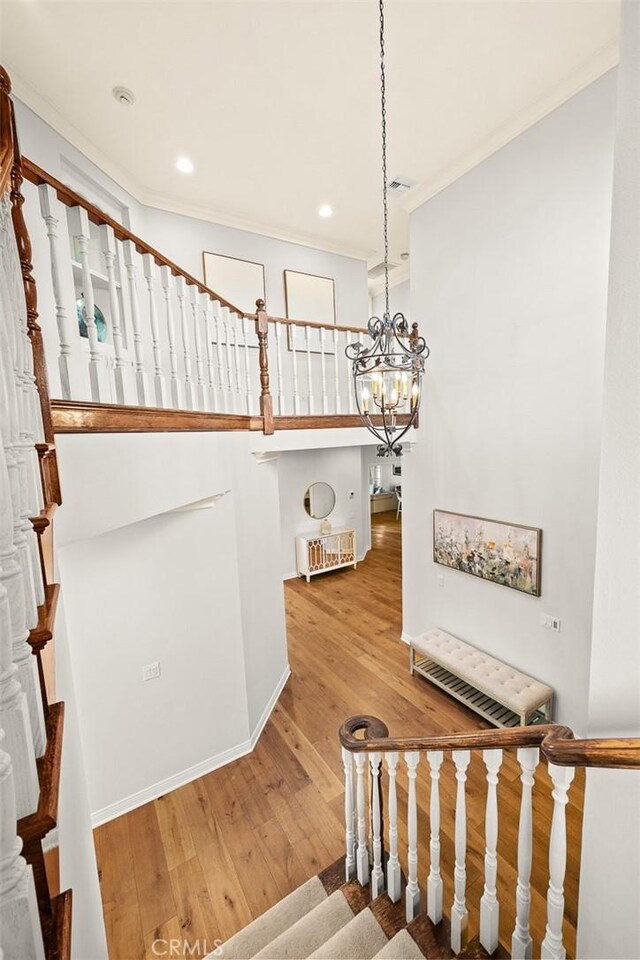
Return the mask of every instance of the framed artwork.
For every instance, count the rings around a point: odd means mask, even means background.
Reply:
[[[264,266],[265,265],[203,250],[203,273],[205,285],[244,312],[252,314],[256,311],[256,299],[266,300]]]
[[[284,270],[286,318],[321,324],[328,328],[336,324],[335,306],[335,284],[333,279],[290,270]],[[294,349],[293,335],[295,338],[295,349],[302,352],[306,351],[306,331],[300,327],[293,334],[292,327],[287,327],[287,340],[289,351]],[[312,327],[310,331],[310,351],[316,353],[320,352],[320,330]],[[333,336],[325,336],[324,351],[326,355],[334,353]]]
[[[541,553],[542,529],[454,513],[442,510],[433,510],[433,558],[435,562],[537,597],[541,595]]]

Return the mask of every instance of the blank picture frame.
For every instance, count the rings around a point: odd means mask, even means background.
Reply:
[[[332,326],[336,324],[335,303],[335,281],[330,278],[289,270],[284,271],[286,314],[288,319],[307,321]]]
[[[245,260],[203,250],[203,273],[205,285],[245,313],[256,313],[256,300],[261,299],[266,301],[264,264]]]

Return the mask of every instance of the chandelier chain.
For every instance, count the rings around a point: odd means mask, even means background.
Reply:
[[[383,224],[384,246],[385,311],[385,317],[389,317],[389,275],[388,252],[388,214],[387,191],[387,164],[386,141],[386,88],[385,65],[385,42],[384,33],[385,29],[384,10],[384,0],[379,0],[380,22],[380,72],[382,151]]]

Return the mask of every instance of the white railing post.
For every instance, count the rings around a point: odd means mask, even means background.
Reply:
[[[532,960],[533,944],[529,928],[529,921],[531,900],[530,893],[530,880],[532,861],[532,791],[535,771],[539,761],[539,748],[521,748],[516,752],[521,771],[520,777],[522,788],[519,821],[517,858],[516,921],[512,941],[511,953],[513,960]]]
[[[250,372],[250,356],[249,339],[247,331],[247,319],[243,316],[240,320],[242,328],[244,356],[245,381],[246,401],[246,411],[250,416],[254,411],[254,406],[252,384],[252,380]]]
[[[467,775],[466,771],[470,762],[470,750],[458,750],[451,753],[456,769],[457,788],[455,818],[455,857],[454,880],[454,899],[451,911],[451,947],[454,953],[459,953],[462,947],[466,945],[468,932],[468,911],[466,905],[466,846],[467,842],[466,821],[466,805],[465,786]]]
[[[142,406],[148,406],[148,386],[144,350],[137,283],[136,254],[135,244],[130,240],[125,240],[123,244],[124,261],[127,275],[130,307],[133,330],[133,339],[135,370],[136,396],[138,404]]]
[[[341,414],[340,384],[340,377],[341,357],[339,351],[339,331],[334,328],[333,335],[334,357],[334,379],[335,401],[335,414]]]
[[[161,280],[165,302],[165,314],[167,333],[169,345],[170,385],[170,392],[171,408],[176,409],[182,409],[181,386],[178,376],[177,354],[175,333],[175,329],[171,299],[172,274],[168,266],[164,265],[160,268]]]
[[[128,402],[127,389],[127,375],[129,367],[123,356],[123,339],[119,296],[115,272],[116,250],[116,243],[113,228],[109,225],[102,225],[100,229],[102,240],[102,250],[106,268],[109,302],[109,310],[115,359],[114,376],[116,400],[117,404],[124,404]]]
[[[351,386],[350,382],[348,380],[347,392],[349,413],[353,414],[356,412],[355,397],[355,393]],[[346,348],[350,342],[352,334],[345,330],[344,341],[344,348]],[[347,366],[347,370],[350,371],[350,365],[347,360],[343,349],[342,355],[343,361]]]
[[[365,782],[364,776],[366,757],[364,753],[355,753],[355,761],[357,780],[356,802],[357,812],[357,848],[356,857],[357,879],[361,885],[366,885],[369,880],[369,859],[366,838]]]
[[[554,787],[552,793],[554,804],[549,845],[549,884],[547,896],[547,922],[545,936],[541,945],[541,960],[564,960],[566,953],[563,941],[564,899],[564,880],[566,868],[566,805],[568,801],[568,790],[576,772],[570,767],[561,767],[549,762],[548,769]]]
[[[210,296],[205,294],[203,311],[206,349],[207,371],[207,384],[205,408],[210,411],[217,411],[217,401],[215,381],[215,371],[212,320],[212,302]]]
[[[222,341],[223,329],[224,329],[220,305],[218,301],[214,301],[212,306],[213,312],[213,320],[216,350],[216,361],[218,373],[218,380],[220,395],[220,412],[228,412],[228,404],[226,392],[226,383],[224,373],[224,365]]]
[[[311,355],[311,328],[307,325],[305,328],[305,339],[306,361],[308,392],[308,412],[310,415],[314,413],[314,402],[312,376]]]
[[[389,826],[389,857],[387,865],[387,892],[391,902],[397,902],[401,895],[401,870],[398,853],[398,831],[397,822],[398,818],[397,801],[397,766],[399,758],[398,752],[388,752],[386,757],[389,785],[388,820]]]
[[[440,869],[440,807],[439,790],[440,770],[444,757],[443,751],[428,751],[427,756],[430,772],[430,867],[427,882],[427,915],[435,926],[442,920],[443,912],[443,884]]]
[[[154,371],[154,389],[155,405],[160,408],[166,405],[165,379],[163,367],[162,350],[160,341],[158,317],[155,296],[155,262],[151,254],[143,254],[143,269],[148,292],[149,319],[150,323]]]
[[[229,310],[229,326],[233,328],[233,359],[235,382],[236,399],[234,404],[234,408],[237,413],[241,413],[243,405],[241,398],[242,391],[241,388],[241,380],[239,350],[239,334],[238,317]]]
[[[485,882],[480,904],[480,943],[490,955],[497,949],[499,940],[499,903],[497,899],[497,856],[498,822],[497,788],[499,771],[502,761],[502,749],[483,750],[483,757],[487,772],[487,793],[485,819]]]
[[[345,779],[345,880],[348,882],[354,878],[356,871],[355,840],[355,803],[353,777],[353,756],[346,748],[342,748],[342,756]]]
[[[189,327],[187,312],[187,300],[185,280],[183,276],[178,275],[176,279],[176,291],[179,304],[181,337],[183,350],[184,390],[185,404],[185,408],[189,410],[194,409],[193,385],[192,381]]]
[[[88,371],[82,352],[76,315],[75,294],[67,231],[65,208],[58,199],[54,190],[49,184],[43,183],[39,188],[40,207],[49,242],[49,252],[59,345],[58,366],[60,379],[61,395],[63,399],[85,399],[91,396]],[[59,225],[62,220],[63,236],[59,232]]]
[[[0,950],[7,960],[44,960],[45,956],[38,908],[32,870],[21,855],[22,843],[16,832],[17,815],[11,758],[4,748],[4,731],[0,731],[0,828]]]
[[[405,914],[407,923],[411,921],[418,913],[420,901],[420,891],[418,883],[418,852],[417,847],[418,839],[416,782],[417,768],[420,758],[419,751],[409,751],[404,755],[407,766],[408,788],[407,830],[408,836],[408,873],[406,891],[406,909]]]
[[[205,410],[204,396],[205,392],[204,381],[204,368],[202,351],[201,336],[199,317],[199,304],[200,292],[195,285],[191,285],[190,290],[192,315],[193,319],[196,378],[194,408],[200,410]]]
[[[324,326],[320,328],[320,341],[321,363],[321,379],[322,401],[322,410],[323,414],[329,414],[329,405],[327,392],[326,375],[325,339],[325,330]]]
[[[278,322],[274,322],[274,327],[276,347],[276,365],[277,385],[278,413],[281,417],[285,412],[285,397],[283,380],[282,361],[282,347],[281,342],[283,325]]]
[[[89,375],[92,401],[103,402],[107,399],[101,384],[101,362],[98,344],[98,336],[95,321],[95,304],[89,254],[90,234],[89,221],[87,211],[82,207],[76,207],[80,231],[77,237],[82,275],[83,315],[87,331],[89,346]]]
[[[384,874],[382,858],[382,843],[381,832],[382,828],[381,817],[381,789],[380,772],[382,759],[380,753],[369,754],[371,781],[371,818],[372,852],[373,865],[371,875],[371,895],[373,900],[384,891]]]
[[[227,412],[238,412],[235,407],[233,392],[232,361],[231,343],[230,336],[230,317],[228,308],[224,306],[221,308],[222,324],[224,332],[225,346],[226,375],[227,401]]]
[[[301,413],[301,405],[298,384],[298,376],[297,359],[296,344],[297,324],[290,324],[290,329],[292,361],[293,385],[293,401],[294,415],[298,417]]]

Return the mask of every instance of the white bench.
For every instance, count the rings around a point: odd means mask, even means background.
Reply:
[[[410,641],[410,673],[418,674],[456,698],[498,727],[511,727],[552,721],[553,692],[552,688],[472,646],[439,629],[432,629]]]

